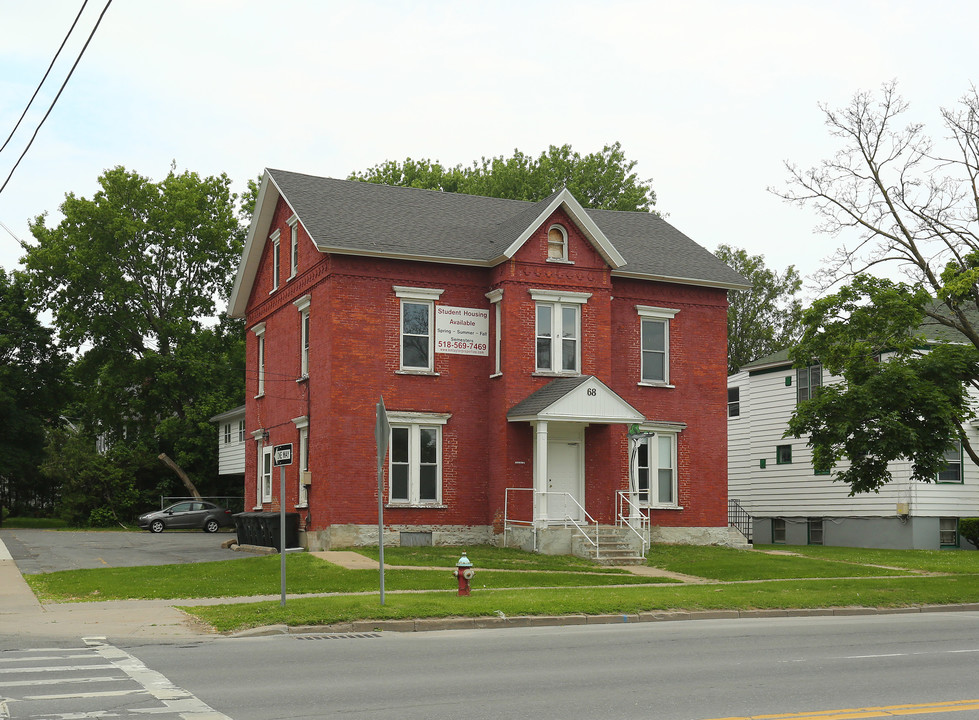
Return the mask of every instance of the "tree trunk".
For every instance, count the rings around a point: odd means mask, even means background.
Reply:
[[[171,459],[165,453],[161,453],[158,457],[165,465],[171,469],[178,475],[189,492],[197,499],[201,499],[201,496],[192,481],[182,469]]]

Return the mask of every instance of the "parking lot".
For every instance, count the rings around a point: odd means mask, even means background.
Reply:
[[[87,568],[118,567],[204,562],[245,558],[253,555],[222,548],[220,544],[234,537],[234,532],[207,533],[200,531],[166,531],[159,534],[131,531],[67,531],[0,528],[0,537],[22,574],[33,574]]]

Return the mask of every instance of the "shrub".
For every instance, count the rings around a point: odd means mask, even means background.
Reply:
[[[979,518],[961,518],[959,521],[959,533],[970,543],[979,550]]]

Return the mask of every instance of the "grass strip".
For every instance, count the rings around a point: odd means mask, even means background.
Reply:
[[[647,553],[647,564],[652,567],[714,580],[735,581],[798,578],[877,577],[895,576],[905,574],[900,570],[893,570],[871,565],[848,564],[810,557],[797,557],[785,555],[773,555],[755,550],[743,550],[714,546],[668,545],[653,545]],[[782,550],[788,550],[787,546],[778,546]],[[972,572],[979,572],[978,566]]]
[[[300,625],[326,625],[354,620],[492,616],[502,613],[508,616],[582,614],[632,614],[649,611],[729,609],[733,610],[847,607],[871,607],[888,608],[974,602],[979,595],[979,576],[964,576],[942,578],[872,578],[852,580],[811,580],[788,582],[775,581],[724,585],[702,585],[599,588],[569,588],[558,591],[534,589],[489,591],[475,591],[467,598],[448,593],[388,594],[382,607],[376,595],[289,599],[284,609],[277,601],[256,603],[185,607],[180,608],[223,632],[273,624]]]
[[[280,594],[280,556],[270,556],[203,563],[121,568],[100,568],[27,575],[25,579],[39,598],[48,601],[68,602],[131,599],[171,599],[274,595]],[[378,570],[348,570],[306,554],[291,554],[287,556],[286,575],[287,592],[291,594],[372,592],[379,588]],[[576,572],[518,573],[477,569],[472,585],[477,588],[564,587],[594,585],[670,583],[671,579],[617,574],[595,574]],[[454,588],[456,583],[452,569],[440,570],[385,570],[385,588],[392,590],[437,590]]]
[[[482,569],[569,571],[616,574],[628,574],[627,570],[597,565],[593,561],[569,555],[546,555],[536,554],[513,548],[504,548],[487,545],[464,546],[384,547],[385,565],[444,567],[451,571],[464,551],[477,570]],[[375,547],[344,548],[375,560],[379,560],[379,550]]]
[[[808,558],[847,563],[855,563],[903,568],[923,572],[958,574],[968,574],[979,573],[979,552],[969,551],[937,550],[876,549],[822,546],[755,545],[755,550],[765,552],[788,552]]]

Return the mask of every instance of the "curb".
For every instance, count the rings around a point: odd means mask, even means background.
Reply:
[[[635,614],[614,614],[592,615],[575,614],[556,616],[492,616],[375,620],[362,620],[324,625],[289,626],[281,624],[252,628],[228,635],[235,638],[280,635],[346,635],[383,632],[423,632],[443,630],[467,630],[530,627],[570,626],[725,619],[747,619],[781,617],[793,617],[798,618],[828,616],[840,617],[918,613],[979,611],[979,603],[972,604],[936,605],[902,608],[847,607],[835,608],[731,610],[681,611],[648,611]]]

